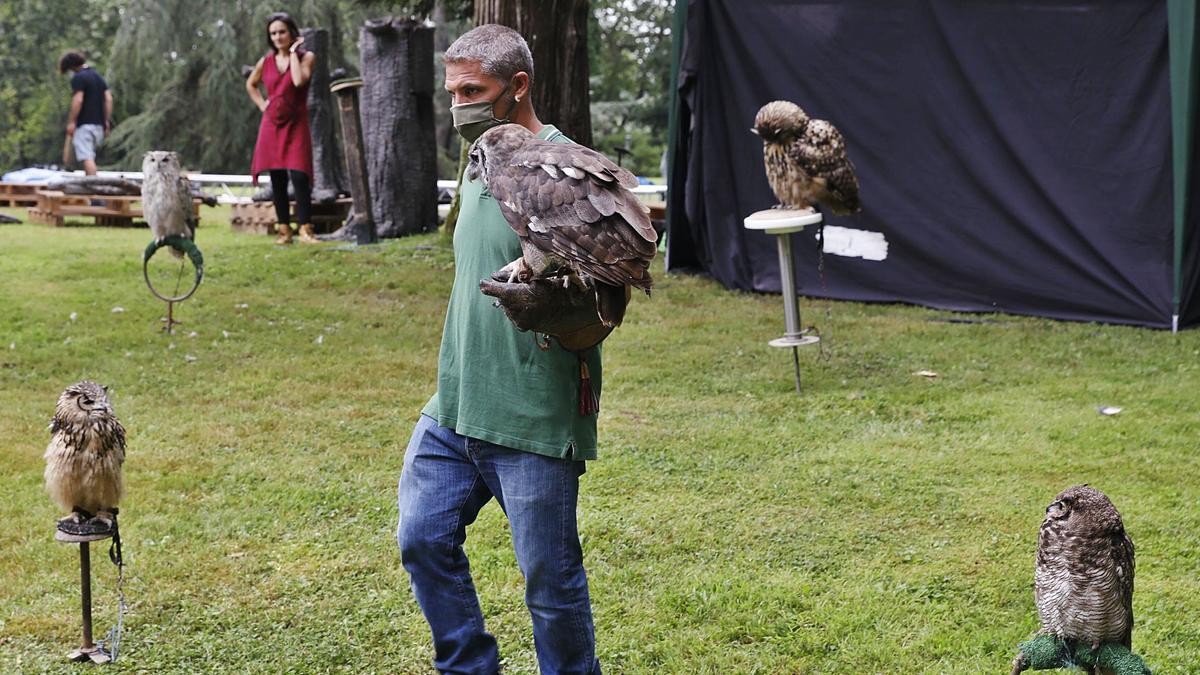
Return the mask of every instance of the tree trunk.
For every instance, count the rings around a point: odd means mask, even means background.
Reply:
[[[327,30],[319,28],[306,28],[301,31],[304,42],[304,47],[313,52],[316,57],[309,86],[307,101],[313,150],[314,183],[312,193],[313,203],[330,203],[340,195],[347,193],[347,182],[337,141],[333,111],[330,103],[329,74],[330,36]]]
[[[451,103],[449,94],[443,87],[435,86],[435,133],[439,150],[448,154],[453,148],[453,142],[456,135],[449,110]],[[443,58],[444,54],[450,43],[450,37],[447,30],[445,15],[444,0],[437,0],[434,6],[432,20],[435,25],[435,42],[434,46],[435,54],[440,63]],[[434,64],[444,81],[444,63]],[[452,178],[457,179],[457,175]]]
[[[475,0],[475,24],[497,23],[511,27],[523,35],[531,48],[534,64],[533,104],[539,118],[544,122],[555,125],[575,142],[591,147],[592,143],[587,40],[588,0]]]
[[[437,226],[436,189],[437,156],[433,108],[433,28],[412,20],[389,18],[366,21],[360,33],[359,44],[364,85],[361,98],[361,114],[373,213],[379,238],[394,237],[434,230]]]

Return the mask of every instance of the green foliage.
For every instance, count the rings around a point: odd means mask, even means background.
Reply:
[[[186,0],[128,0],[113,46],[111,86],[142,94],[117,98],[116,107],[123,122],[109,139],[113,163],[126,169],[139,166],[143,152],[154,149],[179,151],[188,167],[214,172],[246,173],[261,116],[246,94],[241,67],[253,64],[266,53],[264,18],[279,8],[277,3],[266,0],[241,0],[200,4]],[[295,13],[299,25],[306,25],[304,14]],[[321,4],[309,1],[306,6]]]
[[[260,118],[244,90],[241,66],[255,63],[266,51],[263,20],[281,5],[271,0],[140,0],[61,2],[54,0],[16,0],[0,3],[0,132],[0,170],[60,161],[70,91],[65,78],[56,73],[57,58],[67,48],[81,49],[113,89],[116,127],[98,158],[103,168],[138,169],[145,150],[164,149],[179,151],[188,169],[237,173],[247,172]],[[672,3],[668,0],[595,0],[588,30],[595,147],[612,157],[629,136],[633,153],[623,164],[642,175],[657,175],[666,139]],[[321,26],[331,31],[330,66],[356,70],[358,29],[367,17],[385,15],[440,16],[449,40],[469,27],[472,0],[389,2],[374,0],[303,0],[288,7],[301,26]],[[440,148],[439,177],[451,178],[458,147],[452,138]],[[449,100],[438,94],[439,124],[445,125]]]
[[[591,71],[592,118],[597,149],[616,159],[615,147],[627,147],[633,154],[622,163],[639,175],[661,175],[660,164],[666,145],[670,96],[671,24],[674,9],[672,0],[594,0],[589,26],[589,60]]]
[[[943,312],[897,305],[801,300],[804,318],[820,326],[829,358],[816,345],[800,352],[805,394],[793,391],[790,353],[766,346],[784,327],[779,296],[726,291],[706,278],[663,274],[657,264],[654,296],[634,298],[625,322],[605,345],[605,387],[600,416],[600,457],[581,479],[580,528],[605,673],[1003,673],[1037,624],[1031,585],[1038,528],[1048,501],[1066,486],[1087,481],[1113,498],[1138,549],[1133,646],[1158,673],[1193,672],[1200,658],[1200,474],[1195,446],[1200,421],[1200,330],[1170,332],[997,315],[977,324],[936,322]],[[75,549],[51,541],[55,511],[41,485],[47,423],[60,390],[85,376],[109,385],[129,438],[128,497],[122,509],[130,609],[120,673],[426,673],[433,651],[395,548],[396,485],[410,428],[434,387],[438,345],[454,265],[449,243],[430,233],[351,252],[323,246],[274,248],[270,237],[233,234],[226,209],[206,209],[198,236],[209,274],[194,298],[175,309],[184,324],[173,338],[158,331],[165,309],[142,284],[139,256],[150,235],[144,230],[0,225],[0,520],[0,673],[76,672],[61,659],[79,640],[78,570]],[[488,626],[499,639],[507,673],[537,673],[523,583],[503,515],[493,502],[468,530],[467,548]],[[115,623],[114,569],[99,551],[93,554],[96,633]],[[1095,412],[1103,404],[1125,408],[1113,418]]]
[[[114,164],[126,167],[139,166],[142,153],[150,149],[173,149],[180,152],[189,166],[215,172],[246,173],[261,117],[245,93],[242,66],[255,64],[267,51],[264,20],[281,6],[271,0],[220,0],[201,4],[185,0],[127,0],[128,6],[113,47],[114,79],[145,95],[128,100],[121,109],[130,122],[113,136]],[[289,8],[300,27],[317,26],[330,31],[330,68],[359,69],[357,46],[359,29],[366,18],[383,14],[425,16],[434,9],[432,0],[385,2],[366,0],[305,0]],[[463,1],[447,2],[447,15],[453,19],[463,12]]]
[[[35,163],[60,163],[71,93],[68,75],[59,75],[57,66],[60,55],[70,49],[83,52],[91,65],[105,75],[106,56],[119,20],[119,7],[103,0],[81,0],[69,3],[58,0],[7,0],[0,3],[0,173]]]

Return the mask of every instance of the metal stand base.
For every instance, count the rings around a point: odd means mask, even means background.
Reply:
[[[98,647],[93,646],[89,649],[77,649],[67,654],[68,661],[81,662],[89,661],[95,664],[104,664],[108,663],[112,660],[109,655]]]
[[[768,344],[773,347],[796,347],[818,343],[820,338],[814,335],[802,335],[800,336],[786,336],[770,340]]]

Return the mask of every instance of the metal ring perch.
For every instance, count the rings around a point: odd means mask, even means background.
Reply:
[[[146,248],[143,255],[143,272],[145,283],[154,296],[163,301],[170,303],[181,302],[191,297],[198,288],[202,282],[204,265],[202,253],[191,240],[175,235],[171,235],[159,240],[152,241]],[[175,297],[165,296],[155,289],[150,279],[148,269],[149,261],[157,251],[162,246],[168,246],[186,254],[191,261],[195,269],[195,279],[194,284],[185,294]]]

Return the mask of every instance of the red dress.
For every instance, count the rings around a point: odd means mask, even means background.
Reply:
[[[264,58],[262,80],[267,92],[268,105],[263,114],[253,155],[251,172],[256,186],[259,174],[272,169],[286,169],[302,171],[308,175],[311,184],[313,177],[312,144],[308,119],[307,100],[308,84],[298,88],[292,82],[291,73],[287,70],[279,71],[273,51]],[[298,49],[298,54],[302,59],[305,52]]]

